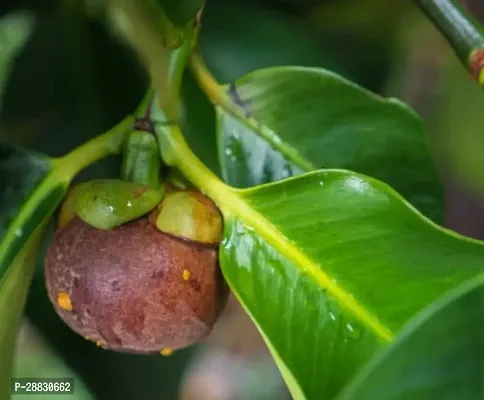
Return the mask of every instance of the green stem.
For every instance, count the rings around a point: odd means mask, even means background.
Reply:
[[[484,33],[483,29],[476,20],[471,17],[456,0],[414,0],[415,2],[433,22],[447,39],[461,61],[469,70],[474,79],[481,85],[484,86]]]
[[[69,182],[82,170],[93,163],[111,154],[120,154],[124,141],[134,122],[134,116],[127,116],[119,123],[111,129],[78,147],[63,157],[53,160],[53,169],[61,181]]]
[[[166,88],[166,92],[170,92],[171,103],[162,102],[160,98],[155,98],[155,106],[160,109],[162,117],[162,121],[157,121],[165,123],[168,121],[173,122],[178,121],[180,116],[180,91],[183,77],[197,34],[196,24],[191,22],[185,27],[184,34],[184,42],[180,47],[172,51],[168,63],[168,70]],[[152,77],[153,82],[155,82],[163,80],[164,71],[157,71]],[[158,88],[156,88],[158,93]]]
[[[208,69],[201,55],[199,50],[192,52],[189,62],[191,69],[197,82],[202,90],[211,102],[220,106],[234,114],[239,114],[240,112],[231,100],[223,86],[213,76]]]
[[[158,187],[160,183],[159,172],[161,166],[158,147],[154,136],[149,132],[135,130],[130,133],[126,144],[123,162],[122,173],[123,179],[129,180],[154,187]],[[169,61],[168,78],[167,88],[172,94],[178,105],[179,101],[178,97],[185,67],[186,67],[195,36],[195,23],[188,24],[184,31],[184,42],[180,47],[172,51]],[[142,101],[135,114],[138,118],[142,118],[151,128],[152,120],[150,110],[154,97],[155,88],[150,88]],[[176,121],[171,111],[171,107],[167,109],[161,105],[164,120]]]
[[[155,89],[153,87],[149,87],[144,96],[141,102],[137,108],[134,114],[135,117],[139,119],[144,119],[148,117],[149,117],[150,108],[154,97],[156,93]]]
[[[173,26],[163,11],[154,0],[137,1],[129,0],[110,0],[111,6],[110,10],[112,19],[123,35],[132,45],[148,71],[152,79],[152,85],[156,91],[158,99],[165,112],[170,119],[174,120],[178,118],[179,114],[178,98],[170,83],[170,61],[172,53],[182,45],[184,38],[184,31]]]
[[[161,112],[159,118],[152,120],[158,140],[160,151],[164,161],[169,166],[176,167],[197,187],[201,189],[215,200],[222,201],[222,194],[228,195],[233,189],[224,183],[198,159],[187,144],[177,124],[179,114],[173,114],[173,104],[167,107],[167,104],[160,101],[159,106]],[[194,46],[197,35],[198,24],[192,20],[184,29],[184,40],[181,46],[171,52],[168,65],[168,74],[163,69],[150,71],[153,84],[158,93],[160,92],[155,82],[166,81],[166,88],[171,94],[171,100],[176,99],[178,109],[179,93],[184,71],[188,62],[191,51]],[[153,43],[162,39],[153,34],[149,39]],[[140,54],[145,50],[143,44],[138,43],[137,49]],[[155,55],[150,55],[152,61],[158,57]]]
[[[255,119],[247,116],[247,110],[245,110],[238,104],[232,100],[224,86],[219,83],[209,71],[199,52],[194,52],[190,57],[190,67],[201,89],[212,103],[216,106],[220,107],[246,127],[255,132],[286,157],[302,169],[309,171],[318,169],[318,167],[309,162],[295,149],[288,145],[269,128],[263,124],[258,123]]]
[[[185,38],[183,44],[177,49],[173,51],[170,58],[169,71],[169,85],[171,90],[176,93],[179,93],[181,86],[183,75],[188,62],[188,60],[196,38],[196,27],[194,22],[190,22],[184,30]]]

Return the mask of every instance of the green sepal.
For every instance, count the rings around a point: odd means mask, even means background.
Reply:
[[[148,213],[158,205],[163,197],[165,190],[165,185],[161,184],[158,188],[153,188],[149,186],[128,181],[109,179],[95,180],[83,183],[76,188],[72,194],[75,198],[75,213],[85,222],[94,227],[104,230],[109,230],[126,223],[134,220]]]

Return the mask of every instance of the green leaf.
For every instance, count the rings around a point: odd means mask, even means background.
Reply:
[[[0,399],[6,399],[10,398],[10,379],[12,375],[12,365],[14,354],[14,344],[16,340],[24,306],[35,265],[37,253],[41,241],[45,226],[45,224],[38,228],[25,244],[22,249],[16,256],[8,272],[0,282],[0,358],[2,362],[0,364]]]
[[[481,272],[484,248],[481,244],[444,230],[422,216],[384,183],[365,176],[342,170],[318,171],[283,181],[241,191],[218,193],[217,201],[225,216],[225,238],[221,251],[221,264],[224,275],[233,291],[264,335],[295,397],[332,399],[381,346],[390,343],[406,323],[424,308],[448,291]]]
[[[211,0],[205,4],[202,17],[202,28],[199,34],[203,56],[211,71],[219,81],[228,82],[256,69],[280,65],[299,65],[325,67],[350,77],[347,69],[348,63],[344,64],[339,58],[342,53],[329,50],[329,45],[320,38],[298,19],[289,17],[281,10],[259,4],[253,4],[244,0]],[[220,175],[216,144],[215,113],[213,107],[195,82],[191,74],[185,75],[182,97],[184,109],[183,133],[191,148],[211,170]],[[359,68],[355,64],[351,64],[352,72]]]
[[[52,160],[42,155],[4,143],[0,143],[0,176],[2,176],[2,190],[0,194],[0,319],[0,358],[0,398],[8,398],[10,393],[10,381],[14,346],[21,318],[37,256],[37,252],[44,230],[46,222],[60,202],[67,186],[68,181],[63,174],[55,174]]]
[[[425,310],[407,326],[396,341],[370,363],[338,398],[338,400],[396,400],[407,399],[418,400],[433,399],[450,400],[454,399],[471,400],[481,398],[484,391],[482,377],[484,370],[482,360],[484,349],[484,338],[482,334],[482,327],[484,323],[484,274],[471,280]]]
[[[0,282],[12,262],[41,221],[51,214],[59,204],[65,192],[68,182],[60,179],[47,179],[53,175],[52,161],[46,156],[4,143],[0,143],[0,176],[2,176],[2,190],[0,197]]]
[[[2,361],[0,365],[0,390],[10,390],[9,380],[13,354],[13,347],[33,271],[39,245],[45,224],[61,201],[69,184],[79,171],[101,158],[119,151],[125,135],[132,124],[132,118],[128,117],[109,131],[81,146],[62,158],[54,159],[0,142],[0,175],[5,182],[0,193],[0,322],[0,357]],[[0,398],[5,398],[8,394],[0,393]]]
[[[177,125],[155,124],[161,154],[168,165],[179,168],[182,173],[217,204],[224,217],[224,237],[220,249],[220,263],[225,279],[264,337],[295,399],[332,399],[382,347],[392,342],[403,327],[425,307],[482,271],[483,244],[440,227],[420,213],[384,182],[346,170],[321,170],[248,189],[235,189],[220,181],[191,151]]]
[[[83,169],[89,165],[111,154],[119,152],[127,131],[131,128],[133,117],[126,117],[109,131],[84,144],[62,158],[51,159],[44,155],[5,143],[0,142],[0,175],[4,181],[3,190],[0,195],[0,281],[13,260],[40,222],[51,215],[60,203],[72,179]]]
[[[372,176],[389,184],[418,209],[433,220],[441,221],[443,213],[443,192],[428,149],[422,120],[406,105],[397,100],[382,98],[326,70],[300,67],[276,67],[256,71],[231,84],[218,88],[224,92],[217,95],[218,141],[219,156],[224,180],[235,187],[249,187],[268,182],[275,181],[319,168],[343,168]]]
[[[214,200],[224,216],[224,238],[220,250],[220,261],[223,273],[232,290],[263,335],[295,399],[332,399],[380,349],[392,342],[405,325],[423,309],[445,294],[481,272],[484,247],[481,242],[467,238],[440,227],[422,215],[384,182],[346,170],[321,170],[248,189],[235,189],[222,182],[190,151],[177,125],[155,124],[162,157],[168,165],[175,166],[202,191]]]

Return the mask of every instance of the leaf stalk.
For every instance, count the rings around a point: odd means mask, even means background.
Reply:
[[[417,5],[436,26],[445,37],[457,55],[460,60],[468,70],[475,81],[482,86],[484,86],[484,30],[476,20],[468,13],[464,9],[456,0],[414,0]]]
[[[207,67],[200,53],[199,48],[191,54],[189,62],[190,68],[192,71],[197,82],[204,93],[213,104],[218,104],[223,105],[224,108],[231,108],[232,103],[222,85],[216,80]]]

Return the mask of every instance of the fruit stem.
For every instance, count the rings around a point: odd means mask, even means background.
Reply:
[[[135,122],[143,128],[137,128],[135,124],[135,129],[130,133],[126,143],[121,174],[123,179],[155,187],[160,186],[160,177],[159,173],[161,165],[161,161],[158,146],[156,142],[151,114],[151,109],[153,106],[153,102],[158,99],[154,96],[156,88],[150,87],[135,114],[138,120]],[[178,97],[185,67],[196,37],[195,22],[193,21],[188,24],[184,30],[184,41],[182,45],[172,51],[169,60],[167,88],[172,93],[173,99]],[[173,118],[172,108],[160,107],[164,116]]]
[[[121,174],[122,179],[156,188],[160,187],[161,182],[160,177],[161,160],[156,139],[153,133],[148,131],[134,129],[129,134],[125,144]]]
[[[223,87],[213,76],[208,69],[200,53],[200,49],[198,49],[192,53],[189,60],[189,64],[196,80],[202,90],[212,103],[221,105],[227,109],[232,109],[233,104]]]
[[[484,86],[484,30],[476,20],[470,16],[456,0],[414,0],[417,5],[437,27],[447,40],[454,50],[461,61],[468,69],[474,79],[482,86]]]
[[[148,119],[150,118],[150,114],[151,106],[156,92],[155,90],[151,85],[146,92],[141,102],[137,108],[134,114],[134,116],[138,119],[143,120]]]

